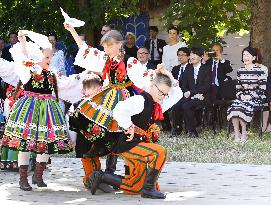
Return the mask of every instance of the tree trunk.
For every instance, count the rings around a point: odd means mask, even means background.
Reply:
[[[262,57],[262,64],[268,67],[269,69],[271,66],[271,11],[271,1],[269,0],[251,0],[251,45],[254,47],[259,49]]]
[[[83,34],[85,34],[87,41],[88,44],[94,45],[94,30],[90,24],[89,26],[89,22],[86,22],[86,23],[83,28]],[[77,0],[77,4],[78,4],[79,11],[83,11],[87,6],[88,2],[85,0]]]

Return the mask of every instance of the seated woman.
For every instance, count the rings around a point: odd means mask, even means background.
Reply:
[[[246,126],[252,119],[253,113],[255,108],[263,106],[266,98],[265,94],[267,78],[267,68],[260,64],[256,64],[257,56],[257,49],[250,47],[245,47],[242,52],[242,61],[245,66],[237,70],[237,83],[236,87],[237,91],[236,96],[237,98],[228,109],[228,114],[227,119],[232,121],[234,129],[234,134],[235,142],[243,141],[247,141],[247,135]],[[240,134],[240,124],[242,129]]]

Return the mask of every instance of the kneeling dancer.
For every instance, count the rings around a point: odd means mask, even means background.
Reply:
[[[123,101],[118,102],[118,103],[113,111],[113,116],[120,126],[124,128],[126,131],[120,134],[118,138],[113,139],[111,151],[116,154],[119,154],[123,157],[127,167],[130,168],[126,172],[124,177],[115,174],[107,173],[100,171],[96,171],[92,173],[89,179],[89,184],[92,194],[95,194],[96,190],[100,183],[105,183],[110,185],[119,187],[122,190],[130,194],[137,194],[141,193],[141,196],[145,198],[164,199],[165,195],[159,191],[157,181],[160,173],[167,159],[167,152],[165,148],[152,142],[157,140],[157,133],[159,132],[159,128],[154,124],[155,120],[160,120],[162,116],[162,112],[164,112],[174,105],[182,96],[182,92],[175,82],[175,81],[170,72],[166,71],[163,65],[159,65],[156,71],[156,75],[152,81],[149,81],[149,85],[135,85],[145,90],[139,95],[133,96]],[[134,73],[127,73],[133,82],[138,82],[136,79],[140,72],[133,71]],[[141,80],[140,84],[147,81]]]

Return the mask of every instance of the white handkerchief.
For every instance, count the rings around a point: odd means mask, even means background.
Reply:
[[[40,47],[44,49],[48,48],[52,49],[52,45],[49,41],[47,36],[31,31],[27,30],[21,30],[22,33],[27,36],[35,43]]]
[[[76,18],[72,18],[68,16],[68,14],[64,12],[62,8],[60,6],[61,12],[65,20],[65,24],[66,23],[73,27],[79,27],[84,26],[85,22],[77,19]]]

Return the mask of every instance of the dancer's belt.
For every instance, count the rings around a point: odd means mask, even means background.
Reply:
[[[119,89],[131,86],[133,84],[130,80],[129,82],[125,83],[111,84],[111,82],[108,86],[111,88],[114,88]]]
[[[144,139],[144,141],[149,142],[153,142],[157,141],[158,137],[159,132],[160,134],[160,129],[155,123],[151,125],[148,129],[149,130],[143,130],[142,128],[135,126],[134,127],[134,133],[143,137]]]
[[[54,99],[54,96],[51,94],[42,94],[34,92],[26,91],[24,91],[24,95],[28,97],[32,97],[40,99]]]

